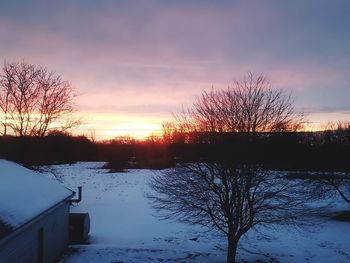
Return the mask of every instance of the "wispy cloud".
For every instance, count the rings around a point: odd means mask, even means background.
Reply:
[[[53,1],[41,1],[20,2],[14,1],[0,1],[0,60],[22,60],[45,65],[69,79],[82,95],[78,102],[80,110],[88,112],[105,112],[151,114],[167,116],[169,112],[179,110],[183,104],[189,104],[200,91],[212,87],[223,88],[230,84],[234,78],[239,78],[248,71],[267,74],[273,87],[292,90],[295,95],[298,109],[307,108],[311,112],[316,112],[320,109],[346,108],[350,103],[349,71],[350,65],[350,3],[346,1],[238,1],[86,1]]]

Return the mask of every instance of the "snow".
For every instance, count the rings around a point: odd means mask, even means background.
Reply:
[[[83,186],[83,201],[70,209],[76,212],[89,212],[91,220],[90,244],[70,246],[70,252],[61,261],[61,263],[88,263],[99,262],[128,263],[171,262],[222,263],[226,262],[226,239],[216,232],[206,232],[198,226],[190,226],[170,221],[160,221],[145,195],[150,191],[147,183],[150,178],[160,171],[140,170],[133,170],[123,173],[109,173],[101,168],[103,163],[78,163],[73,165],[59,165],[49,167],[62,180],[67,187],[74,189],[78,186]],[[240,261],[255,262],[259,260],[266,262],[350,262],[350,223],[338,222],[326,217],[306,230],[291,229],[284,226],[277,226],[273,228],[260,228],[255,231],[250,231],[240,240],[237,257]],[[332,210],[350,209],[344,202],[339,201]]]
[[[6,160],[0,159],[0,220],[15,228],[16,228],[48,209],[72,194],[72,191],[68,190],[60,183],[56,180],[47,178],[40,174],[26,168],[16,163]]]

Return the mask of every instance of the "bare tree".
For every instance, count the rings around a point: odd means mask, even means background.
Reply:
[[[153,202],[153,206],[166,218],[174,217],[185,223],[200,224],[221,231],[226,235],[228,247],[227,263],[235,262],[237,247],[240,238],[249,230],[255,226],[275,223],[294,224],[305,218],[306,214],[311,214],[311,209],[306,212],[308,196],[303,186],[297,182],[288,180],[280,174],[263,170],[259,165],[241,163],[227,155],[217,152],[210,155],[215,157],[196,162],[179,164],[177,168],[168,171],[154,178],[150,184],[154,192],[149,197]],[[269,89],[266,78],[262,76],[255,77],[250,73],[245,78],[226,90],[205,92],[195,101],[194,106],[176,118],[177,130],[185,130],[192,133],[210,132],[210,134],[245,133],[284,131],[294,130],[301,125],[300,118],[295,116],[291,96],[285,96],[283,92]]]
[[[149,196],[155,209],[160,212],[163,219],[175,218],[182,222],[190,224],[197,224],[220,231],[227,237],[227,263],[235,262],[238,242],[245,233],[257,225],[264,225],[277,224],[294,225],[305,224],[306,216],[311,216],[313,212],[308,206],[308,190],[299,182],[288,180],[282,175],[276,172],[270,172],[251,165],[239,165],[234,162],[209,162],[189,163],[183,164],[151,179],[151,187],[155,192]]]
[[[54,122],[61,118],[65,115],[70,114],[74,110],[72,101],[75,95],[71,86],[69,82],[62,80],[61,76],[49,71],[45,68],[40,68],[37,80],[40,91],[38,110],[39,116],[35,129],[35,132],[40,136],[44,136],[48,130],[50,125]]]
[[[13,134],[21,136],[27,135],[44,136],[49,130],[58,128],[65,129],[77,124],[75,120],[62,124],[62,119],[68,120],[74,109],[74,101],[75,95],[72,86],[66,81],[62,80],[61,76],[49,71],[45,67],[40,67],[23,62],[21,63],[9,63],[5,62],[3,68],[3,73],[1,79],[0,106],[4,116],[3,126],[4,130],[3,134],[8,133],[8,127],[10,127]]]
[[[8,120],[11,109],[10,107],[11,105],[9,101],[9,98],[11,90],[15,83],[14,84],[15,79],[14,77],[15,73],[11,65],[7,65],[5,61],[5,64],[3,68],[3,75],[0,76],[0,109],[3,113],[3,117],[1,123],[3,127],[3,135],[7,135]]]
[[[295,112],[292,96],[284,94],[282,90],[274,90],[270,88],[270,85],[265,76],[261,75],[254,77],[253,73],[249,73],[241,80],[236,80],[233,85],[223,90],[217,90],[204,91],[195,101],[192,108],[185,110],[181,115],[177,116],[178,125],[190,129],[198,131],[215,132],[243,132],[247,133],[266,132],[295,131],[301,128],[303,123],[302,115]]]
[[[38,73],[34,66],[23,62],[21,63],[6,63],[5,61],[4,70],[7,74],[3,75],[3,84],[8,76],[11,78],[6,81],[9,85],[5,86],[8,97],[8,101],[10,109],[9,116],[10,120],[9,125],[15,134],[22,136],[25,135],[30,135],[31,131],[31,125],[33,121],[33,113],[37,104],[37,98],[39,93],[39,89],[35,82]]]

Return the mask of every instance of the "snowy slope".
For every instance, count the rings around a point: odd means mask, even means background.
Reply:
[[[10,225],[15,228],[33,218],[72,194],[73,193],[56,180],[47,178],[16,163],[1,159],[0,160],[0,220]]]
[[[159,221],[144,194],[150,191],[147,182],[158,171],[142,170],[133,170],[123,173],[108,173],[100,168],[102,163],[78,163],[73,165],[60,165],[51,167],[56,175],[60,177],[67,187],[74,189],[79,185],[83,185],[83,199],[80,204],[72,208],[73,211],[90,213],[91,221],[91,245],[71,246],[71,253],[63,259],[61,263],[112,263],[149,263],[158,262],[209,263],[225,263],[226,249],[226,242],[224,237],[212,232],[205,232],[197,226],[191,226],[169,221]],[[238,257],[239,261],[255,262],[259,259],[263,262],[285,262],[289,263],[306,262],[350,262],[350,223],[346,223],[334,221],[329,218],[324,218],[321,224],[315,224],[307,230],[297,230],[279,226],[269,229],[260,228],[258,232],[251,231],[239,242]],[[345,203],[339,202],[333,209],[344,209],[349,208]]]

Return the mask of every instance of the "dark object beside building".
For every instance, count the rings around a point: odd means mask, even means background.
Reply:
[[[88,213],[70,213],[69,216],[69,243],[72,244],[83,244],[88,242],[90,227],[90,218]]]

